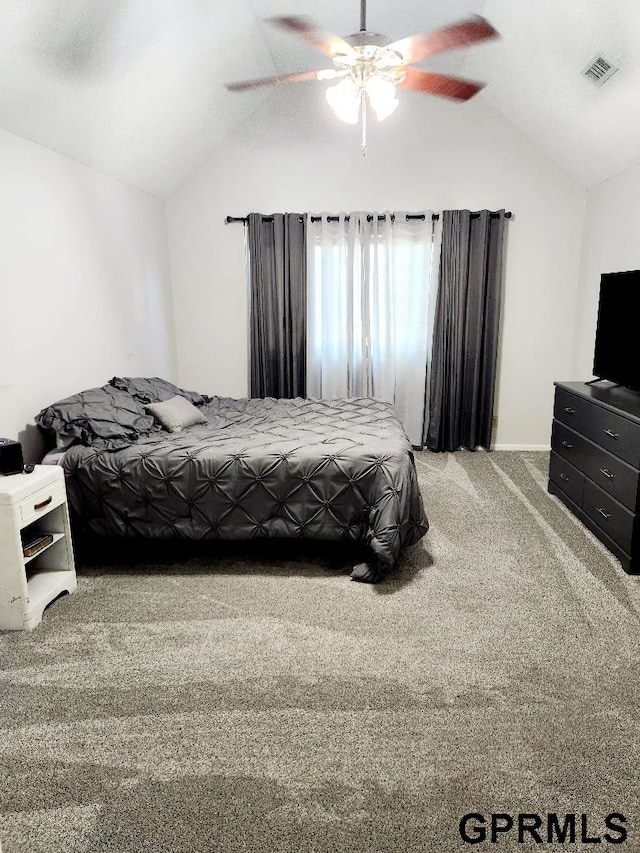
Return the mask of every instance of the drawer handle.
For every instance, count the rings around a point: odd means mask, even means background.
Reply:
[[[604,432],[607,435],[616,440],[619,438],[619,434],[614,432],[609,429],[605,429]]]
[[[51,503],[53,499],[52,495],[48,497],[48,498],[41,502],[34,505],[34,511],[38,511],[42,509]]]
[[[573,415],[577,412],[576,411],[574,408],[570,407],[566,407],[565,406],[564,411],[570,415]]]
[[[598,507],[597,508],[597,512],[602,515],[605,519],[609,519],[611,516],[611,514],[607,513],[604,508]]]
[[[568,449],[572,449],[573,445],[565,440],[562,440],[561,445],[566,448]]]
[[[613,480],[615,476],[614,474],[605,468],[601,468],[603,469],[599,469],[602,474],[609,479]]]
[[[560,474],[560,479],[565,482],[569,482],[570,477],[563,473]]]

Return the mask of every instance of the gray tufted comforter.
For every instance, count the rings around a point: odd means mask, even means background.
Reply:
[[[176,433],[154,432],[123,449],[114,451],[76,444],[68,449],[63,462],[71,511],[84,532],[105,536],[158,538],[179,537],[191,539],[247,539],[262,536],[354,541],[367,545],[372,559],[354,568],[353,579],[377,582],[394,563],[401,548],[419,540],[429,528],[420,496],[410,444],[391,404],[370,399],[312,400],[238,400],[217,397],[199,407],[208,422]]]

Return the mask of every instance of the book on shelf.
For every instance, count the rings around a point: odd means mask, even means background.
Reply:
[[[23,557],[32,557],[53,542],[53,535],[49,534],[35,534],[31,535],[23,536],[22,541]]]

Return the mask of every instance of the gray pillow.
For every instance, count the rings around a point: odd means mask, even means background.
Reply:
[[[180,388],[167,380],[157,377],[113,377],[110,381],[111,385],[130,394],[143,404],[165,401],[177,395],[184,397],[196,406],[209,402],[211,398],[194,391],[190,391]]]
[[[199,424],[206,423],[206,417],[190,402],[183,396],[177,395],[169,399],[161,402],[149,404],[144,408],[151,413],[168,432],[175,432]]]
[[[40,412],[34,419],[41,428],[52,430],[68,438],[72,437],[86,445],[90,445],[101,449],[114,450],[128,446],[137,441],[139,437],[159,428],[150,413],[145,412],[143,405],[129,394],[106,383],[103,387],[85,390],[52,404]]]

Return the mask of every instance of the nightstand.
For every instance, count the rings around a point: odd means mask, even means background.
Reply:
[[[63,469],[57,466],[37,465],[32,473],[0,476],[0,630],[32,629],[41,622],[44,608],[63,592],[73,592],[77,586]],[[32,556],[24,556],[23,544],[42,538],[32,546]]]

